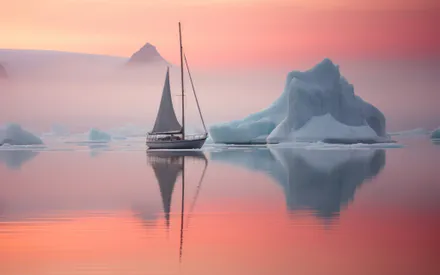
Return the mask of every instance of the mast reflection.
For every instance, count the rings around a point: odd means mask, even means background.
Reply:
[[[182,188],[181,199],[181,212],[180,235],[179,260],[180,262],[182,258],[183,248],[183,243],[185,203],[185,162],[192,160],[195,161],[204,161],[204,168],[198,184],[196,194],[190,211],[192,211],[200,189],[208,164],[205,154],[201,151],[163,151],[147,150],[147,158],[148,164],[152,167],[160,189],[166,225],[168,229],[170,225],[170,218],[172,197],[177,179],[181,175]]]

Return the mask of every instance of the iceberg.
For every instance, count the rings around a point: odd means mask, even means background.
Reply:
[[[437,139],[435,140],[439,139],[440,141],[440,128],[438,128],[432,132],[431,135],[431,139]]]
[[[23,130],[21,126],[17,124],[10,124],[0,128],[0,146],[5,144],[14,145],[39,145],[43,144],[42,140],[38,137],[31,133],[25,130]]]
[[[354,87],[340,74],[339,67],[329,59],[325,59],[307,72],[292,71],[287,76],[284,90],[280,97],[267,108],[259,112],[250,115],[243,119],[210,126],[210,135],[215,143],[227,143],[231,144],[250,143],[273,143],[301,141],[313,142],[331,139],[350,141],[358,141],[367,140],[375,142],[382,142],[387,140],[385,117],[380,110],[365,101],[354,93]]]
[[[110,135],[107,133],[95,128],[92,128],[89,132],[89,141],[104,142],[109,142],[111,139],[111,135]]]

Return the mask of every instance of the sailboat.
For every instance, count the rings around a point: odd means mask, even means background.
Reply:
[[[172,102],[169,75],[169,67],[167,70],[160,105],[153,129],[152,131],[147,134],[146,144],[149,149],[197,149],[201,148],[207,139],[208,135],[199,104],[190,72],[188,63],[185,54],[183,53],[181,29],[181,25],[179,21],[180,58],[181,76],[181,88],[182,120],[180,124],[176,116]],[[202,122],[204,130],[204,134],[192,135],[185,135],[185,109],[184,98],[185,94],[184,89],[184,60],[187,69],[192,88],[196,101],[198,109]]]

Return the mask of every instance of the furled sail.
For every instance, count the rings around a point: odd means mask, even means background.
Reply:
[[[182,128],[176,116],[173,105],[171,95],[169,76],[169,67],[167,71],[161,100],[160,105],[152,133],[160,134],[161,133],[177,133],[181,132]]]

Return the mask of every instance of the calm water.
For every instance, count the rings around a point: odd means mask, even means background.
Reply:
[[[440,274],[440,235],[440,147],[427,141],[407,139],[404,148],[380,149],[361,149],[241,148],[212,148],[204,152],[181,155],[166,153],[147,154],[142,150],[123,151],[114,150],[50,151],[0,151],[0,275],[35,274],[290,274]]]

